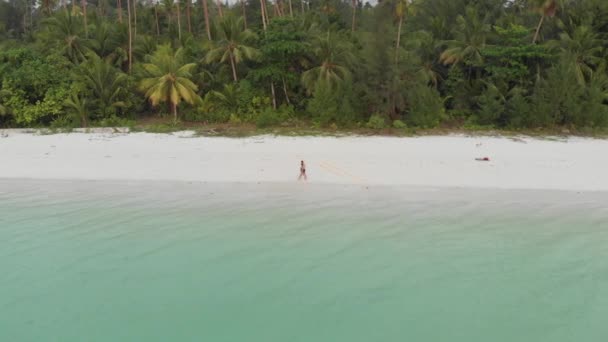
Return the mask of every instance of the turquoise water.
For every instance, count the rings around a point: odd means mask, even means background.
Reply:
[[[6,181],[0,181],[0,341],[535,341],[607,341],[608,328],[608,194],[590,193],[372,188],[304,185],[237,185]]]

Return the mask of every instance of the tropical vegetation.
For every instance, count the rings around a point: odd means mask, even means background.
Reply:
[[[80,127],[116,125],[153,119],[202,125],[224,123],[235,125],[353,128],[426,128],[561,129],[600,130],[608,127],[608,0],[385,0],[374,2],[351,0],[245,0],[233,1],[125,0],[41,0],[0,0],[0,127]]]

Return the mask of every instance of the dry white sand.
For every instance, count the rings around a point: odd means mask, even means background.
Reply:
[[[545,189],[587,191],[608,191],[608,141],[578,138],[559,140],[542,140],[530,138],[513,139],[509,138],[449,136],[403,138],[381,137],[257,137],[236,139],[226,138],[192,137],[187,131],[170,135],[141,133],[122,134],[100,133],[89,134],[79,133],[43,135],[5,133],[0,138],[0,178],[115,180],[165,180],[215,182],[296,182],[301,158],[307,162],[309,183],[324,183],[378,185],[409,185],[414,186],[519,189]],[[478,162],[475,157],[490,157],[490,162]]]

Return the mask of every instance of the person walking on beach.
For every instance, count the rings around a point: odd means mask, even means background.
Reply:
[[[304,162],[302,159],[300,166],[300,174],[298,178],[298,181],[302,179],[307,180],[306,169],[306,167]]]

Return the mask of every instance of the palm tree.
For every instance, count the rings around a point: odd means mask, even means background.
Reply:
[[[456,39],[447,41],[448,48],[440,55],[440,59],[445,65],[458,63],[462,61],[474,64],[479,64],[484,60],[480,50],[486,45],[486,40],[491,30],[490,25],[486,23],[486,18],[481,19],[475,7],[468,6],[465,10],[465,15],[458,16],[456,20],[457,25],[454,34]]]
[[[60,53],[74,63],[77,63],[84,59],[84,55],[89,49],[89,43],[87,39],[82,39],[80,35],[82,27],[77,16],[75,16],[69,11],[60,11],[54,16],[45,20],[44,22],[47,26],[47,33],[48,35],[45,40],[48,44],[57,45]]]
[[[559,35],[559,40],[550,41],[547,45],[551,48],[555,49],[561,52],[563,57],[574,62],[574,68],[578,82],[583,85],[590,79],[593,74],[595,68],[601,64],[603,60],[601,56],[606,42],[588,25],[582,25],[575,28],[572,34],[564,32]]]
[[[265,7],[265,0],[260,0],[260,8],[261,6],[260,12],[261,14],[263,27],[264,31],[266,31],[268,23]]]
[[[211,34],[209,17],[208,6],[207,0],[202,0],[203,11],[205,23],[205,26],[208,39],[210,40],[212,39]]]
[[[178,32],[178,39],[181,40],[181,15],[180,6],[180,2],[181,1],[177,0],[175,1],[175,5],[177,9],[177,14]]]
[[[192,34],[191,19],[191,0],[186,0],[186,13],[187,19],[188,31],[191,35]]]
[[[557,0],[533,0],[536,5],[536,9],[540,12],[541,16],[534,35],[532,43],[535,44],[537,41],[539,36],[540,30],[545,19],[545,17],[553,17],[557,10]]]
[[[398,29],[396,41],[395,59],[395,63],[398,63],[400,45],[401,33],[403,21],[408,9],[408,0],[397,0],[397,2],[395,8],[395,12],[397,16],[399,21],[398,25]]]
[[[164,45],[159,47],[155,53],[151,56],[149,63],[143,64],[143,77],[139,84],[139,88],[149,100],[154,107],[162,102],[168,103],[174,116],[174,120],[177,121],[177,107],[183,101],[192,104],[198,103],[202,100],[197,93],[198,87],[192,81],[192,71],[196,68],[196,63],[184,63],[184,50],[181,48],[174,53],[169,45]]]
[[[83,17],[84,21],[83,25],[84,25],[85,38],[88,38],[87,12],[87,1],[85,0],[81,0],[82,7],[83,11]]]
[[[258,36],[250,30],[243,28],[243,17],[236,19],[231,16],[227,16],[219,22],[218,29],[219,37],[218,41],[214,42],[212,49],[207,54],[205,58],[206,63],[220,62],[221,63],[230,63],[234,82],[238,81],[236,66],[246,60],[255,60],[260,56],[260,52],[256,49],[248,44]]]
[[[134,20],[133,25],[133,39],[136,39],[137,35],[137,0],[132,0],[133,12],[133,16]]]
[[[88,127],[88,119],[89,113],[88,108],[88,104],[86,99],[79,97],[78,93],[70,93],[70,97],[64,102],[65,107],[74,115],[75,115],[76,119],[80,121],[80,125],[83,127]]]
[[[88,60],[77,69],[76,77],[80,79],[91,92],[94,99],[95,107],[99,108],[102,116],[111,115],[110,109],[123,108],[126,104],[119,99],[127,90],[126,84],[127,80],[126,75],[118,70],[95,54],[92,53],[88,55]]]
[[[215,102],[217,102],[220,106],[229,110],[233,113],[235,113],[238,111],[239,103],[239,90],[238,85],[233,83],[234,84],[224,84],[221,91],[211,91],[208,96]]]
[[[154,4],[154,13],[156,26],[156,30],[157,36],[160,36],[159,16],[158,15],[158,4],[156,1]]]
[[[349,70],[346,66],[353,57],[347,46],[344,45],[342,41],[333,38],[328,30],[326,35],[315,38],[313,52],[320,62],[320,64],[306,71],[302,75],[302,82],[309,93],[312,93],[318,83],[321,82],[326,83],[332,90],[340,86],[342,82],[350,80],[351,74]]]
[[[118,18],[119,23],[122,23],[122,2],[121,0],[117,0],[117,4]]]
[[[127,0],[128,23],[128,71],[130,72],[132,68],[132,39],[133,41],[131,22],[131,7],[130,0]]]

